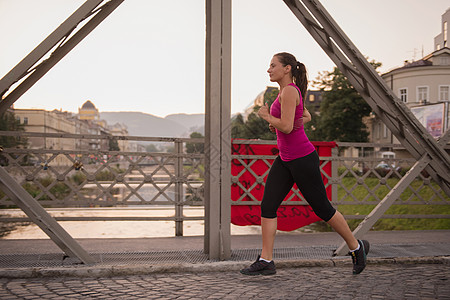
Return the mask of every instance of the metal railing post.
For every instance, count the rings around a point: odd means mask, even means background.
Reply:
[[[175,236],[183,236],[183,159],[182,155],[183,151],[183,142],[179,140],[175,140],[175,145],[176,158],[175,167],[175,174],[176,178],[175,187]]]
[[[331,200],[333,201],[337,201],[338,199],[338,175],[339,177],[338,170],[338,162],[337,160],[339,152],[338,147],[335,147],[331,149],[332,156],[331,154],[331,169],[332,167],[331,174],[331,196],[332,194]]]

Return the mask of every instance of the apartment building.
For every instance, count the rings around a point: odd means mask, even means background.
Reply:
[[[398,97],[402,101],[406,104],[430,133],[437,138],[449,128],[449,107],[450,99],[449,95],[450,83],[450,50],[447,43],[447,25],[450,20],[450,8],[442,16],[442,31],[435,39],[434,51],[430,54],[417,61],[406,61],[402,67],[394,69],[381,75],[381,76]],[[370,133],[369,140],[375,143],[399,143],[389,130],[375,115],[372,115],[365,120]],[[380,149],[381,152],[389,149]]]
[[[23,124],[26,132],[49,133],[80,134],[83,135],[118,135],[127,136],[128,132],[125,125],[121,124],[115,124],[110,126],[104,121],[99,118],[99,113],[92,102],[87,100],[79,110],[79,115],[70,112],[58,110],[48,111],[41,109],[13,109],[14,114],[20,123]],[[29,148],[33,149],[52,150],[94,150],[105,151],[109,150],[109,139],[82,139],[64,138],[42,137],[28,137]],[[69,165],[73,163],[64,155],[59,155],[50,162],[55,165]],[[137,147],[131,147],[129,141],[120,140],[118,143],[121,151],[130,151]]]

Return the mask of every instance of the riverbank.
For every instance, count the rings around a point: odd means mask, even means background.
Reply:
[[[171,237],[175,236],[175,221],[161,221],[59,221],[59,224],[74,238],[145,238],[164,237]],[[52,208],[46,209],[49,214],[54,217],[170,217],[175,215],[174,209],[169,207],[133,208],[125,207],[121,208],[66,208],[58,209]],[[18,223],[16,224],[4,223],[1,225],[3,232],[0,239],[47,239],[48,237],[38,226],[32,223]],[[202,236],[204,233],[204,220],[183,221],[183,236]],[[237,235],[260,234],[260,226],[238,226],[231,224],[231,234]],[[2,209],[0,213],[2,217],[14,218],[27,217],[20,209]],[[201,207],[184,207],[183,212],[184,216],[195,217],[200,216],[204,216],[204,209]]]

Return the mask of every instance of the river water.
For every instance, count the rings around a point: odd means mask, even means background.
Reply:
[[[59,223],[73,238],[137,238],[160,237],[171,237],[175,236],[175,221],[59,221]],[[166,217],[175,215],[173,208],[161,206],[162,207],[142,208],[96,208],[80,209],[76,208],[64,209],[46,209],[49,214],[55,217],[124,217],[128,216],[137,217]],[[48,237],[38,226],[33,223],[22,226],[23,225],[0,224],[6,234],[0,239],[47,239]],[[200,236],[204,234],[204,220],[197,221],[187,221],[183,222],[183,236]],[[260,226],[238,226],[231,224],[231,234],[235,235],[260,234]],[[27,217],[20,209],[4,209],[0,211],[0,216],[5,217]],[[204,216],[204,211],[203,207],[185,207],[182,212],[186,216]]]

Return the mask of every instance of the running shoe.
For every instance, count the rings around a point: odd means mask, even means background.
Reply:
[[[268,262],[260,260],[259,261],[260,257],[259,254],[257,259],[250,267],[240,270],[240,273],[246,275],[271,275],[276,274],[276,270],[275,266],[274,261]]]
[[[349,254],[352,258],[353,266],[353,274],[357,274],[361,273],[364,269],[366,265],[367,255],[369,252],[370,245],[368,241],[364,240],[358,240],[360,247],[358,250],[354,251],[350,251]]]

